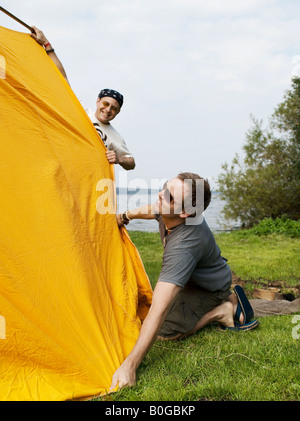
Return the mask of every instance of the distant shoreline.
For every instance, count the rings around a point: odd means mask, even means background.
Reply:
[[[138,186],[133,188],[117,187],[117,211],[123,212],[130,208],[131,209],[156,201],[159,190],[158,189],[140,188]],[[220,221],[223,207],[225,203],[220,197],[220,191],[212,191],[212,202],[204,213],[205,218],[212,231],[216,233],[219,232],[230,232],[240,228],[240,224],[236,221],[226,222]],[[127,229],[130,231],[138,231],[157,232],[158,228],[157,221],[153,220],[133,220],[128,224]]]
[[[151,194],[159,193],[160,189],[155,189],[151,188],[145,189],[147,188],[139,188],[138,186],[133,188],[129,187],[116,187],[116,193],[119,194],[132,194],[139,193],[153,195]],[[212,195],[216,195],[221,193],[218,191],[212,191]]]

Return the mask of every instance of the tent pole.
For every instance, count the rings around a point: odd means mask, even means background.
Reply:
[[[28,25],[18,18],[12,14],[2,7],[0,5],[0,11],[1,11],[18,22],[22,25],[24,26],[32,32],[34,32],[33,28]]]

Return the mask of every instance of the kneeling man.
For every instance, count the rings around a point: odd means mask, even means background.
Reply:
[[[154,289],[152,304],[142,326],[139,337],[133,349],[123,363],[113,375],[111,388],[135,385],[137,368],[156,339],[167,340],[180,339],[193,334],[206,325],[213,322],[219,322],[221,330],[251,330],[258,326],[258,320],[252,320],[254,315],[250,303],[241,287],[235,287],[233,295],[230,291],[231,283],[231,270],[216,244],[215,239],[202,214],[209,204],[211,199],[211,191],[208,181],[192,173],[182,173],[167,182],[159,193],[158,200],[155,205],[144,206],[137,209],[128,211],[117,216],[118,226],[129,223],[133,219],[157,219],[164,248],[163,262],[158,281]]]

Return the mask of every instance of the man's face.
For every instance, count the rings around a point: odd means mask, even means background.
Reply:
[[[116,115],[120,112],[120,106],[118,102],[114,98],[108,97],[104,97],[100,99],[98,98],[97,97],[96,106],[96,110],[95,115],[98,120],[102,123],[105,124],[109,124],[110,121],[114,119]]]
[[[157,203],[159,210],[159,214],[167,216],[177,216],[183,214],[184,183],[179,179],[174,177],[174,179],[167,181],[163,187],[163,188],[159,193],[159,198]]]

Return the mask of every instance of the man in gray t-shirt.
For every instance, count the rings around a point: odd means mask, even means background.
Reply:
[[[115,388],[117,384],[121,387],[134,385],[136,377],[136,370],[153,343],[157,339],[178,339],[193,334],[206,325],[213,322],[220,322],[221,329],[244,330],[252,330],[259,324],[256,320],[250,321],[253,317],[253,312],[249,302],[242,292],[231,294],[230,290],[231,282],[231,271],[220,251],[211,232],[202,215],[210,202],[211,194],[208,182],[195,174],[189,173],[182,173],[173,179],[168,181],[163,188],[155,205],[151,205],[128,211],[117,216],[117,221],[119,226],[126,224],[132,219],[158,219],[164,249],[163,262],[158,281],[154,289],[152,303],[148,314],[143,323],[137,342],[129,355],[113,375],[111,389]]]
[[[165,237],[165,224],[160,214],[158,217],[160,232],[162,239],[165,244],[164,251],[162,268],[158,281],[171,282],[183,288],[191,281],[194,285],[212,292],[219,291],[228,291],[231,284],[231,271],[225,259],[221,256],[221,252],[209,227],[204,218],[201,224],[193,225],[189,225],[181,224],[174,228],[170,234]]]

